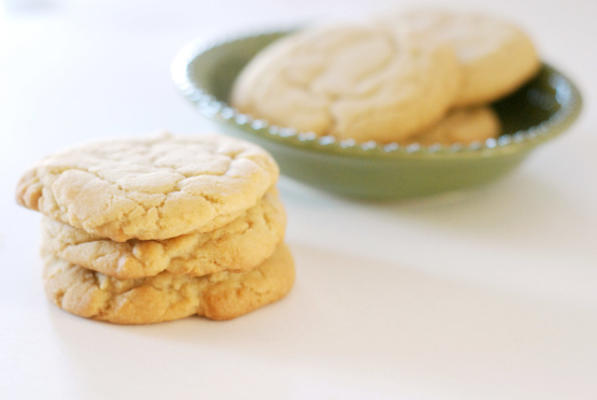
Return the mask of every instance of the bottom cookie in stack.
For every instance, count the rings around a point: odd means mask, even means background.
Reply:
[[[204,276],[197,277],[165,271],[151,277],[132,279],[117,279],[60,259],[51,254],[45,254],[44,282],[46,293],[60,308],[77,315],[88,318],[122,324],[148,324],[183,318],[194,314],[217,320],[232,319],[283,298],[293,286],[295,273],[293,260],[289,250],[285,244],[281,243],[267,260],[252,270],[241,272],[223,271]]]

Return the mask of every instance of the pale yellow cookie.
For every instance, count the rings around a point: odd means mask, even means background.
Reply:
[[[469,144],[475,142],[481,143],[490,138],[494,138],[499,135],[501,128],[499,119],[496,113],[489,107],[474,107],[476,108],[460,109],[452,111],[436,125],[423,133],[414,136],[402,142],[402,144],[417,143],[424,145],[429,145],[438,144],[449,145],[457,143],[462,144]]]
[[[451,46],[455,49],[462,68],[462,87],[454,105],[458,107],[481,104],[493,101],[514,91],[535,74],[540,67],[540,61],[536,50],[529,36],[516,25],[498,18],[479,14],[428,10],[414,10],[382,19],[385,25],[391,25],[401,31],[406,30],[425,41],[433,41]]]
[[[382,142],[401,140],[432,125],[439,120],[453,103],[460,85],[460,69],[453,50],[446,46],[431,45],[385,28],[378,28],[372,25],[346,24],[307,29],[279,40],[259,53],[245,68],[235,82],[230,102],[242,112],[268,121],[273,124],[313,132],[318,135],[333,135],[339,138],[352,138],[358,141],[376,140]]]
[[[202,277],[194,277],[163,272],[154,277],[124,280],[119,280],[52,257],[46,258],[44,273],[45,289],[48,297],[64,310],[83,317],[123,324],[147,324],[183,318],[195,314],[218,320],[230,319],[247,313],[284,297],[290,290],[294,281],[294,264],[290,253],[286,245],[281,244],[271,257],[256,268],[247,272],[231,272],[225,271]]]
[[[271,156],[259,147],[246,142],[216,135],[179,137],[165,134],[151,139],[127,139],[98,142],[77,147],[43,159],[22,177],[17,186],[17,202],[23,206],[40,211],[47,216],[95,235],[118,241],[133,239],[166,239],[196,231],[207,232],[227,224],[247,209],[254,206],[277,180],[278,168]]]
[[[259,203],[245,212],[232,222],[211,232],[188,234],[160,241],[153,240],[143,241],[132,239],[126,242],[117,242],[92,235],[84,231],[50,219],[46,217],[42,222],[43,239],[42,244],[42,254],[48,254],[85,268],[94,270],[119,279],[129,279],[153,276],[165,270],[177,274],[186,274],[194,276],[201,276],[225,270],[243,271],[253,268],[268,258],[283,239],[286,222],[286,215],[276,189],[270,189]]]

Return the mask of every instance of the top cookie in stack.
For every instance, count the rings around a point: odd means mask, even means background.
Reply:
[[[329,135],[342,139],[353,139],[360,142],[442,144],[479,142],[496,136],[501,132],[498,117],[487,104],[511,93],[522,85],[538,71],[540,62],[532,42],[520,28],[506,21],[484,15],[427,10],[420,10],[374,18],[364,23],[349,23],[305,29],[277,41],[260,52],[243,70],[234,84],[230,102],[242,112],[275,124],[313,133],[319,136]]]
[[[46,158],[24,174],[17,187],[17,203],[44,213],[42,253],[46,262],[45,278],[48,295],[61,307],[81,316],[121,323],[147,323],[179,318],[196,313],[215,319],[233,318],[280,298],[290,290],[294,277],[292,258],[283,244],[286,216],[275,187],[279,170],[274,160],[263,149],[245,142],[219,136],[179,137],[166,134],[151,139],[116,140],[88,144]]]
[[[80,146],[44,159],[24,175],[17,187],[17,202],[56,220],[93,234],[121,242],[131,239],[150,240],[167,239],[195,231],[208,232],[227,224],[249,208],[254,206],[275,183],[279,173],[276,163],[266,152],[254,145],[220,136],[187,138],[165,134],[153,139],[114,140]]]

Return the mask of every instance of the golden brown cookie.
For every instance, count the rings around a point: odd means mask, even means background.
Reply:
[[[417,143],[424,145],[429,145],[438,144],[449,145],[457,143],[462,144],[469,144],[475,142],[481,143],[490,138],[494,138],[498,136],[501,130],[499,118],[495,112],[489,107],[474,107],[476,108],[458,109],[448,113],[448,115],[432,128],[420,134],[414,136],[402,142],[402,144]]]
[[[453,47],[458,57],[462,70],[462,87],[454,105],[460,107],[488,103],[506,95],[517,89],[537,72],[541,64],[536,50],[529,36],[516,25],[495,17],[473,13],[430,10],[413,10],[381,19],[384,25],[390,25],[401,31],[407,30],[424,41],[435,42]]]
[[[22,177],[17,186],[17,200],[19,204],[41,212],[47,216],[97,236],[109,238],[116,241],[166,239],[197,231],[208,232],[228,223],[256,204],[276,181],[278,176],[278,167],[270,155],[260,148],[246,142],[216,135],[179,137],[165,134],[151,139],[127,139],[98,142],[80,146],[43,159]]]
[[[228,224],[211,232],[199,233],[192,233],[161,241],[153,240],[144,241],[133,239],[126,242],[117,242],[92,235],[80,229],[46,218],[42,222],[43,239],[42,244],[42,253],[51,255],[77,265],[120,279],[131,279],[152,276],[166,270],[175,274],[187,274],[193,276],[201,276],[225,270],[243,271],[253,268],[268,258],[283,239],[286,222],[286,215],[276,189],[270,189],[256,205]]]
[[[279,40],[259,53],[245,68],[235,82],[230,102],[242,112],[268,121],[273,124],[313,132],[318,135],[333,135],[339,138],[352,138],[358,141],[374,140],[384,142],[401,140],[436,123],[453,103],[460,85],[460,69],[453,50],[447,46],[430,45],[391,30],[370,25],[344,24],[307,29]]]
[[[49,298],[61,308],[78,316],[122,324],[146,324],[178,319],[196,314],[210,319],[223,320],[237,317],[273,302],[285,296],[290,290],[294,282],[294,265],[291,254],[285,244],[281,244],[271,257],[256,268],[247,272],[231,272],[225,271],[202,277],[193,277],[163,272],[156,276],[147,278],[120,280],[81,267],[53,257],[47,257],[44,273],[45,289]]]

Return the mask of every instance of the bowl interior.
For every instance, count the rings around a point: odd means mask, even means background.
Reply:
[[[538,75],[514,93],[492,104],[499,116],[502,123],[503,130],[501,136],[510,135],[537,127],[556,116],[566,104],[570,103],[574,88],[566,78],[548,65],[544,65]],[[187,68],[187,77],[202,91],[224,104],[228,105],[229,94],[235,79],[243,68],[258,52],[271,43],[284,36],[291,31],[281,31],[245,37],[226,42],[222,45],[212,47],[198,56],[188,60]]]

